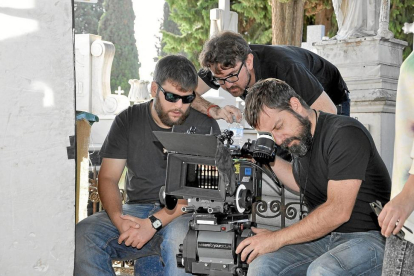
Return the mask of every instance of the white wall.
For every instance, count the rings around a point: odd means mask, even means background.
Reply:
[[[73,264],[75,213],[75,160],[68,160],[66,148],[69,144],[69,137],[75,133],[74,108],[74,80],[72,34],[72,7],[71,0],[0,0],[0,189],[0,275],[73,275]]]

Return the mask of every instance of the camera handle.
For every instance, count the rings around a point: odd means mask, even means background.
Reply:
[[[165,192],[165,186],[163,186],[160,188],[159,195],[159,199],[161,204],[167,206],[165,207],[169,210],[173,210],[176,207],[178,200],[175,196],[171,195],[166,195]]]

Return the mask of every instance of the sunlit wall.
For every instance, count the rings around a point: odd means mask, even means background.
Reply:
[[[73,275],[75,183],[75,161],[68,158],[69,136],[75,135],[74,120],[74,81],[72,31],[72,0],[51,1],[47,0],[0,0],[0,181],[0,275]]]

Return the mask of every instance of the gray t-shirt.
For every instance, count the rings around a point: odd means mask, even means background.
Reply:
[[[128,170],[126,178],[126,187],[127,203],[151,203],[159,201],[159,191],[161,186],[165,185],[167,159],[167,155],[163,150],[163,146],[154,135],[153,131],[160,131],[171,132],[171,129],[164,129],[158,126],[154,121],[151,115],[150,106],[151,101],[146,103],[132,106],[117,115],[103,144],[100,153],[101,158],[125,159]],[[219,126],[215,120],[191,108],[190,113],[183,125],[189,128],[192,126],[201,127],[212,127],[214,135],[220,133]]]

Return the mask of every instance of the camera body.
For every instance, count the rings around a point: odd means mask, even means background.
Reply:
[[[181,208],[184,212],[193,213],[188,232],[177,254],[177,265],[184,268],[187,273],[210,275],[246,275],[248,267],[234,252],[241,241],[252,234],[251,227],[256,225],[250,218],[253,203],[261,198],[262,172],[260,168],[261,162],[268,162],[274,159],[276,146],[270,136],[260,137],[254,141],[249,141],[240,148],[232,145],[232,132],[227,130],[218,136],[209,135],[157,132],[153,132],[168,151],[166,185],[160,192],[160,200],[170,209],[174,208],[178,199],[183,198],[187,200],[188,206]],[[240,158],[255,158],[256,163],[241,161]]]

